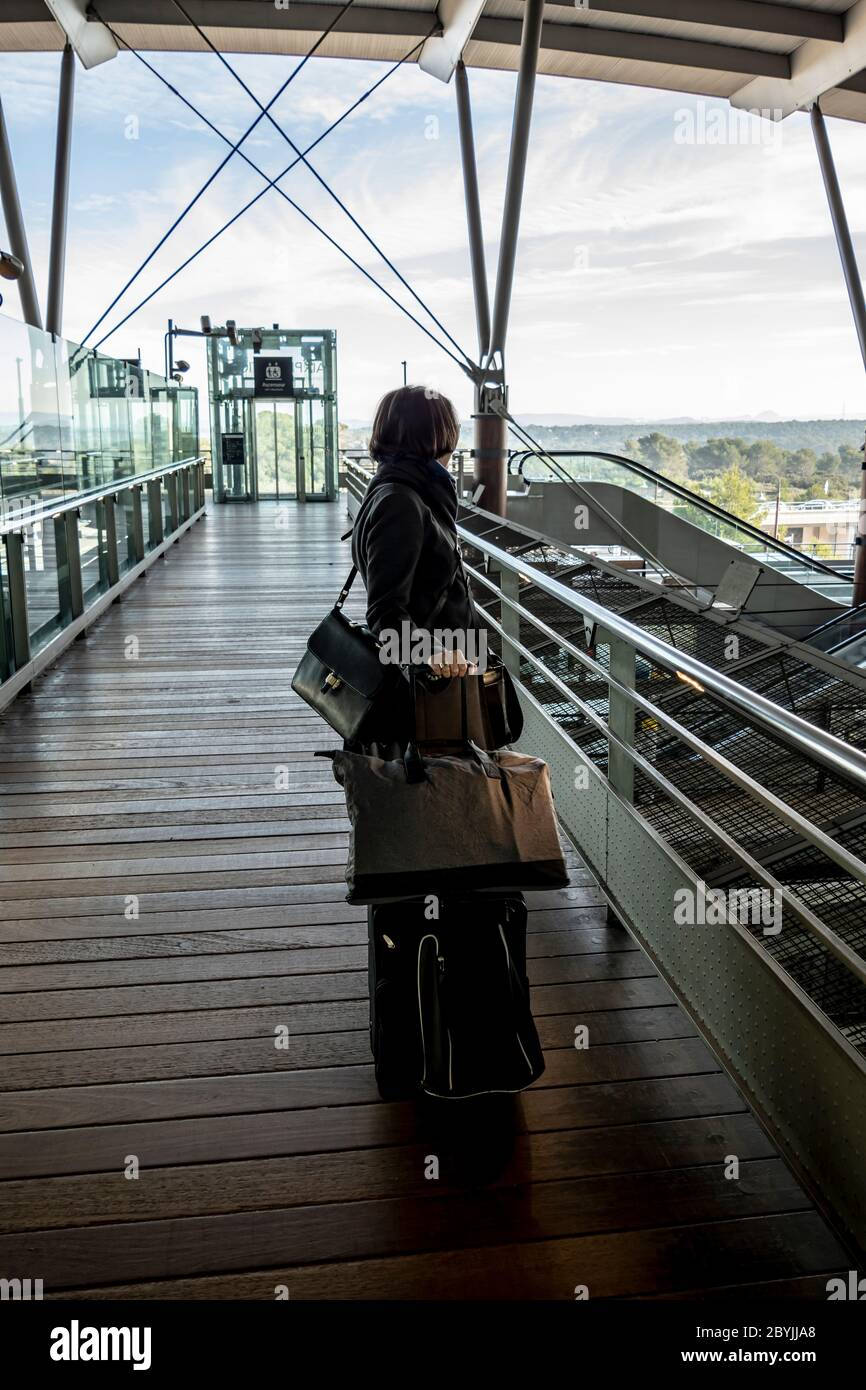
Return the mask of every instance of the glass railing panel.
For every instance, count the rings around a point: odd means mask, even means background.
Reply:
[[[36,654],[65,624],[59,594],[57,557],[53,522],[38,521],[23,531],[23,554],[29,638],[31,653]]]
[[[174,456],[175,461],[194,457],[199,453],[198,424],[198,396],[195,388],[181,387],[176,391],[175,402]]]
[[[31,509],[95,490],[198,454],[198,393],[122,359],[109,358],[0,315],[0,503]]]
[[[144,373],[145,385],[150,407],[152,438],[152,467],[157,468],[169,465],[175,461],[174,444],[174,435],[175,389],[167,386],[164,379],[152,373]]]
[[[65,457],[71,464],[69,494],[100,486],[104,481],[102,434],[98,397],[95,393],[95,380],[92,368],[92,357],[77,345],[59,338],[55,345],[57,368],[61,439]]]
[[[133,470],[137,474],[150,471],[154,467],[153,458],[150,402],[139,394],[129,400]]]
[[[0,496],[5,500],[39,497],[43,483],[50,487],[50,495],[57,496],[57,477],[63,478],[58,466],[60,448],[56,368],[52,342],[49,336],[18,321],[4,318],[0,330]]]
[[[109,569],[108,535],[116,535],[118,578],[138,562],[135,550],[136,518],[131,480],[198,455],[198,392],[143,370],[139,364],[105,356],[0,315],[0,584],[0,682],[15,674],[15,637],[19,664],[26,659],[27,644],[33,656],[80,613],[79,579],[85,607],[107,590],[114,575]],[[151,534],[146,488],[141,492],[144,551],[152,551],[162,537]],[[167,534],[173,530],[168,490],[164,484],[157,489]],[[16,615],[27,615],[27,633],[12,628],[11,582]],[[73,502],[77,507],[44,517],[53,504]],[[118,490],[113,500],[92,494]]]
[[[81,505],[78,518],[78,537],[81,561],[82,589],[86,606],[108,588],[107,546],[104,508],[106,504],[100,500]]]

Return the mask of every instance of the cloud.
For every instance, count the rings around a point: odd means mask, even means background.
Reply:
[[[773,143],[680,143],[686,110],[697,133],[707,130],[707,113],[728,108],[677,94],[547,77],[538,80],[511,317],[508,359],[513,408],[621,415],[758,413],[770,403],[794,413],[833,414],[862,395],[862,374],[807,118],[793,117],[773,136]],[[195,324],[201,311],[221,319],[336,326],[341,350],[341,414],[363,418],[408,358],[412,375],[453,393],[468,414],[472,396],[465,375],[272,190],[113,335],[106,346],[126,356],[140,348],[158,366],[166,317]],[[88,329],[224,158],[228,148],[129,54],[77,77],[66,323],[70,336]],[[454,93],[408,64],[393,75],[310,155],[315,167],[455,338],[471,352],[475,339]],[[45,285],[59,55],[0,55],[0,76],[38,276]],[[104,323],[107,330],[261,190],[263,180],[235,155],[197,202]],[[272,107],[294,144],[303,149],[387,71],[387,65],[313,59]],[[489,278],[495,278],[515,79],[513,73],[470,72]],[[233,142],[257,115],[255,105],[211,54],[145,55]],[[439,337],[439,331],[313,176],[300,166],[284,179],[284,189]],[[847,122],[829,124],[855,237],[866,238],[866,188],[861,155],[863,132]],[[283,59],[233,55],[230,60],[263,102],[269,101],[291,70]],[[287,143],[262,120],[243,147],[270,177],[293,159]]]

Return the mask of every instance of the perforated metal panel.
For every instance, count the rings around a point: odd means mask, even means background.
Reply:
[[[618,916],[641,943],[801,1176],[862,1249],[866,1240],[866,1061],[784,972],[750,930],[731,922],[723,926],[678,926],[674,920],[675,892],[686,887],[697,893],[699,878],[640,814],[614,794],[606,780],[528,692],[520,690],[526,723],[520,747],[544,757],[548,761],[559,817],[568,834],[597,877]],[[587,768],[586,790],[575,789],[575,768]]]

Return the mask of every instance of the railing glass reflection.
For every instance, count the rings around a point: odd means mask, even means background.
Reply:
[[[0,315],[0,499],[6,516],[11,505],[37,509],[198,455],[198,392],[145,370],[138,362],[108,357]]]

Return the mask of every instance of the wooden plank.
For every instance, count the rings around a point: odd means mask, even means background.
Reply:
[[[274,949],[208,953],[176,953],[172,955],[100,960],[96,959],[29,966],[7,966],[0,976],[0,994],[5,996],[30,991],[61,992],[136,984],[148,986],[166,982],[233,979],[252,977],[350,972],[367,967],[367,944],[285,949],[285,941]],[[654,975],[654,969],[640,950],[613,952],[596,951],[579,955],[534,956],[528,963],[529,982],[541,984],[609,978],[634,978]],[[4,1014],[5,1002],[0,1000],[0,1018]]]
[[[212,1035],[213,1040],[149,1044],[140,1040],[149,1034],[136,1027],[132,1038],[124,1020],[101,1020],[114,1028],[121,1045],[71,1049],[62,1045],[70,1041],[68,1033],[57,1039],[57,1024],[42,1029],[43,1052],[31,1051],[29,1045],[39,1040],[28,1035],[20,1039],[21,1053],[11,1052],[11,1034],[2,1041],[7,1050],[2,1067],[3,1091],[58,1086],[282,1070],[288,1063],[294,1068],[370,1062],[366,1005],[354,1003],[319,1007],[319,1015],[300,1020],[302,1032],[295,1023],[288,1060],[273,1047],[273,1015],[256,1010],[187,1015],[186,1031],[197,1038]],[[695,1037],[697,1031],[678,1007],[613,1011],[593,1014],[590,1029],[592,1046]],[[572,1048],[575,1024],[572,1014],[539,1019],[539,1034],[543,1049]],[[146,1016],[132,1022],[163,1033],[162,1023]],[[76,1029],[71,1041],[81,1041]]]
[[[341,1066],[329,1066],[322,1058],[304,1070],[292,1047],[278,1051],[273,1037],[261,1039],[261,1052],[278,1052],[278,1064],[271,1070],[115,1085],[62,1086],[0,1093],[0,1132],[102,1124],[110,1116],[112,1124],[203,1115],[301,1109],[324,1105],[376,1104],[378,1097],[372,1066],[345,1062],[367,1063],[368,1046],[362,1033],[340,1035]],[[720,1071],[718,1063],[700,1039],[692,1038],[555,1050],[545,1055],[546,1069],[535,1088],[581,1085],[667,1076],[693,1076]],[[333,1045],[325,1034],[326,1048]]]
[[[52,1130],[50,1145],[41,1131],[0,1135],[0,1179],[94,1172],[121,1172],[126,1154],[137,1154],[142,1168],[246,1158],[387,1146],[416,1140],[421,1117],[413,1105],[375,1103],[260,1113],[254,1122],[246,1115],[221,1115],[128,1124]],[[746,1107],[729,1080],[720,1073],[695,1076],[531,1090],[518,1103],[519,1127],[529,1132],[591,1128],[632,1123],[743,1113]]]
[[[410,1198],[382,1198],[352,1203],[349,1209],[334,1203],[216,1215],[137,1224],[134,1241],[121,1239],[122,1226],[77,1227],[74,1241],[66,1229],[0,1237],[0,1265],[13,1277],[24,1277],[26,1268],[40,1268],[49,1288],[72,1288],[104,1279],[129,1280],[248,1268],[253,1250],[255,1263],[305,1266],[323,1260],[392,1256],[445,1249],[452,1251],[518,1240],[542,1241],[616,1230],[664,1229],[720,1218],[733,1221],[765,1215],[769,1211],[808,1211],[809,1201],[777,1158],[743,1163],[741,1181],[726,1181],[723,1162],[698,1168],[629,1174],[628,1183],[606,1176],[534,1184],[531,1204],[524,1186]],[[826,1241],[825,1257],[838,1259],[842,1251]],[[142,1204],[147,1204],[147,1180],[140,1180]]]
[[[167,1218],[330,1202],[346,1202],[398,1196],[427,1200],[431,1185],[424,1175],[428,1145],[416,1144],[383,1148],[148,1170],[145,1201],[141,1185],[135,1182],[117,1180],[116,1174],[34,1179],[24,1182],[8,1181],[0,1188],[7,1231],[151,1220],[155,1210]],[[492,1190],[519,1182],[540,1182],[676,1169],[720,1162],[733,1151],[745,1162],[776,1157],[771,1143],[751,1115],[741,1114],[581,1131],[517,1135],[511,1160],[490,1185]],[[454,1191],[447,1169],[441,1172],[436,1192]]]
[[[104,935],[95,940],[78,938],[61,941],[27,941],[16,944],[0,943],[0,968],[22,965],[41,966],[51,964],[200,955],[217,955],[250,951],[297,949],[301,947],[320,948],[367,945],[367,922],[355,919],[318,925],[297,924],[268,929],[247,930],[238,925],[228,930],[210,931],[179,935],[171,933],[125,936]],[[614,951],[639,951],[637,944],[624,934],[607,928],[531,934],[526,938],[528,958],[590,955]]]
[[[577,1285],[588,1289],[591,1299],[635,1297],[646,1292],[677,1292],[692,1275],[692,1288],[799,1276],[849,1267],[847,1255],[815,1212],[795,1212],[779,1216],[756,1217],[664,1229],[651,1229],[408,1255],[398,1258],[351,1260],[307,1266],[276,1265],[261,1272],[114,1285],[92,1286],[78,1294],[87,1298],[274,1299],[276,1286],[288,1286],[290,1299],[515,1301],[540,1300],[574,1301]]]
[[[79,1020],[50,1019],[47,1023],[7,1023],[0,1027],[0,1056],[4,1056],[3,1081],[8,1090],[51,1085],[68,1077],[68,1084],[102,1080],[152,1079],[159,1076],[206,1076],[221,1052],[213,1043],[274,1036],[274,1027],[286,1020],[294,1040],[316,1033],[338,1034],[367,1029],[368,1001],[353,1000],[334,1004],[275,1005],[264,1009],[193,1009],[192,1013],[144,1013],[88,1020],[88,1047],[83,1047]],[[594,1012],[586,1023],[593,1046],[598,1042],[632,1042],[696,1036],[696,1028],[676,1005]],[[574,1013],[555,1014],[537,1018],[538,1034],[544,1048],[574,1047]],[[196,1053],[195,1043],[207,1039],[210,1046]],[[183,1056],[189,1057],[189,1070],[183,1069]],[[221,1073],[222,1066],[214,1064],[213,1074]]]

